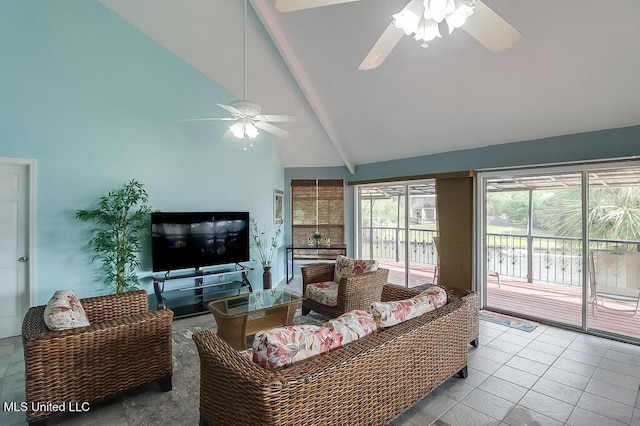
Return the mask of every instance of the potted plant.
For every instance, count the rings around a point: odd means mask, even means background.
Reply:
[[[319,231],[315,231],[312,236],[313,240],[314,238],[314,243],[316,247],[318,247],[322,236]]]
[[[266,290],[271,288],[271,264],[273,256],[278,246],[278,238],[281,232],[281,225],[279,225],[273,237],[269,238],[265,231],[259,230],[257,222],[253,217],[250,218],[251,226],[251,236],[253,244],[253,248],[258,260],[261,264],[263,269],[263,289]]]
[[[75,217],[83,222],[92,222],[97,225],[92,231],[92,236],[88,243],[95,253],[93,260],[100,259],[102,263],[102,270],[104,281],[108,286],[113,286],[116,293],[137,290],[138,281],[135,270],[140,266],[139,256],[142,246],[142,240],[149,228],[150,209],[148,205],[148,196],[141,183],[132,180],[115,191],[110,191],[107,195],[100,198],[97,208],[89,210],[78,210]]]

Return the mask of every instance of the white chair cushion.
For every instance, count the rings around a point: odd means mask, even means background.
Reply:
[[[314,283],[306,285],[305,297],[324,305],[331,306],[337,306],[338,283],[331,281],[326,282]]]

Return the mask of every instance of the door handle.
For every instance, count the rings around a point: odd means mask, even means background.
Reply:
[[[27,256],[23,256],[19,258],[18,259],[19,262],[23,262],[23,263],[28,261],[28,257]]]

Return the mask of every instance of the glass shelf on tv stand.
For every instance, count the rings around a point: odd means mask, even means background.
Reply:
[[[246,273],[253,268],[240,265],[241,269],[221,269],[205,271],[197,270],[190,274],[181,274],[157,276],[153,278],[156,306],[158,310],[167,308],[173,310],[175,318],[197,315],[208,312],[207,303],[211,301],[253,291]]]

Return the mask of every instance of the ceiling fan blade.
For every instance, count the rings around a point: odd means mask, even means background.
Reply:
[[[374,69],[380,66],[404,35],[403,31],[395,27],[392,22],[386,29],[362,62],[359,67],[359,70],[365,70],[363,71]]]
[[[268,123],[259,121],[255,121],[253,124],[258,128],[265,131],[273,134],[280,137],[289,137],[292,135],[290,132]]]
[[[511,48],[521,37],[521,33],[498,14],[481,1],[477,1],[473,13],[461,28],[492,52],[495,53]]]
[[[308,9],[332,5],[345,3],[352,2],[360,0],[276,0],[275,8],[281,12],[289,12]]]
[[[269,122],[297,122],[298,120],[296,116],[290,115],[260,115],[255,117],[255,119],[262,121]]]
[[[178,120],[182,122],[183,121],[234,121],[238,119],[234,118],[217,118],[212,117],[208,118],[201,118],[185,119]]]
[[[226,110],[235,115],[239,115],[241,116],[243,115],[241,111],[240,111],[236,108],[232,106],[221,104],[218,103],[217,105],[222,108]]]

